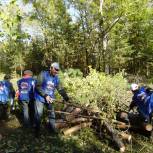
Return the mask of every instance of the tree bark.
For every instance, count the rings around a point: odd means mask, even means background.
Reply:
[[[82,128],[89,127],[92,125],[92,122],[85,122],[87,123],[82,123],[78,125],[72,127],[68,129],[63,130],[62,132],[65,136],[70,135],[82,129]]]
[[[138,114],[134,114],[130,113],[130,114],[126,112],[119,112],[117,116],[117,119],[120,120],[117,125],[118,128],[123,129],[129,128],[133,129],[140,130],[152,131],[153,128],[151,124],[149,123],[145,123],[143,118]]]
[[[121,151],[119,152],[124,152],[125,151],[125,147],[122,141],[119,137],[117,133],[110,125],[109,123],[108,125],[108,123],[104,121],[103,123],[108,133],[111,137],[113,141],[114,143],[115,141],[115,143],[119,149]]]
[[[123,140],[128,140],[126,141],[131,142],[132,136],[129,134],[124,133],[126,132],[120,132],[119,134]]]
[[[68,127],[68,123],[62,120],[57,120],[55,124],[55,126],[57,129],[64,128]]]
[[[76,118],[74,119],[69,123],[73,124],[85,122],[94,120],[92,119],[85,118],[81,117],[83,118]]]

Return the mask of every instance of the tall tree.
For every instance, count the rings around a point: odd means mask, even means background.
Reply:
[[[2,23],[2,31],[4,39],[2,43],[3,47],[2,51],[1,49],[2,54],[1,54],[2,56],[5,55],[5,61],[3,61],[4,68],[6,66],[8,71],[17,70],[15,69],[19,68],[22,76],[22,71],[24,64],[25,66],[24,59],[24,53],[25,55],[24,49],[24,45],[23,40],[27,38],[27,35],[23,32],[21,28],[23,12],[22,12],[17,3],[16,0],[12,0],[12,1],[4,6],[2,5],[0,8],[1,12],[0,16]]]

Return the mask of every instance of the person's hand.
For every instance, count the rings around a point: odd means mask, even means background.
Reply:
[[[53,103],[54,98],[53,100],[49,95],[45,97],[45,98],[48,104],[49,103]]]

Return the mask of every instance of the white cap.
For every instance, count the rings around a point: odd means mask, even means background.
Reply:
[[[59,70],[60,69],[59,64],[60,63],[55,62],[51,64],[51,68],[52,67]]]
[[[131,83],[131,90],[134,91],[138,89],[139,88],[138,84],[133,83],[132,85]]]

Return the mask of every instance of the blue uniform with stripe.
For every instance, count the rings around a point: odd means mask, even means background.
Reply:
[[[8,103],[9,99],[9,90],[5,83],[5,81],[0,81],[0,104],[4,104]]]
[[[152,93],[148,96],[147,96],[146,100],[148,104],[148,105],[147,109],[149,114],[152,114],[153,112],[153,93]]]
[[[29,78],[24,78],[20,79],[17,83],[19,91],[19,95],[18,100],[20,101],[24,101],[28,102],[33,99],[34,95],[34,91],[36,82],[36,80],[31,77],[27,77]]]
[[[138,108],[139,113],[145,118],[147,119],[149,118],[151,113],[152,113],[153,107],[153,95],[149,95],[146,93],[146,89],[143,87],[141,87],[138,91],[134,93],[134,95],[132,99],[135,104]]]
[[[55,90],[58,86],[59,84],[59,80],[58,76],[54,76],[50,75],[51,74],[47,71],[43,71],[45,72],[41,72],[43,73],[41,74],[43,79],[42,81],[41,88],[44,94],[48,95],[52,98],[54,99],[55,97]],[[42,97],[36,90],[35,95],[35,100],[40,102],[44,103],[46,102],[44,98],[45,97]]]

